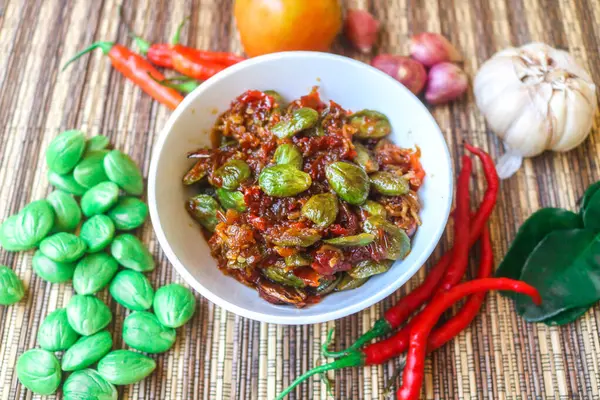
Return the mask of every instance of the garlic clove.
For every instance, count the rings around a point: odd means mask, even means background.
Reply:
[[[516,90],[523,84],[514,72],[514,67],[510,59],[499,58],[490,60],[481,68],[474,81],[474,92],[479,94],[475,99],[479,109],[487,109],[488,105],[509,87]],[[499,76],[504,76],[503,80],[499,80]]]
[[[478,105],[481,110],[484,106],[487,111],[486,118],[491,129],[495,132],[502,138],[508,135],[508,129],[512,126],[513,122],[521,113],[524,108],[528,107],[529,101],[526,89],[519,85],[507,86],[497,96],[487,98],[485,103],[478,101]]]
[[[561,125],[557,126],[558,132],[589,132],[592,128],[595,108],[589,106],[588,99],[579,92],[571,90],[565,90],[567,91],[555,93],[550,104],[551,113],[555,114],[555,118]],[[550,149],[554,151],[568,151],[580,145],[587,137],[587,135],[570,135],[560,135],[555,142],[551,144]]]
[[[503,139],[508,146],[516,150],[524,157],[532,157],[541,154],[546,148],[549,140],[552,134],[552,126],[551,119],[547,118],[546,113],[541,114],[534,103],[530,103],[524,105],[520,112],[514,118]]]

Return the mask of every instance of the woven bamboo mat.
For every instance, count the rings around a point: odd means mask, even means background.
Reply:
[[[62,74],[59,67],[75,52],[96,40],[113,40],[130,45],[124,26],[118,22],[118,0],[0,0],[0,221],[32,200],[43,198],[49,191],[43,154],[50,139],[65,128],[79,128],[90,134],[107,134],[115,147],[130,153],[147,172],[153,143],[170,113],[113,71],[100,53],[87,57]],[[198,311],[192,321],[179,331],[174,349],[157,357],[158,370],[148,379],[135,386],[119,388],[121,399],[270,399],[300,373],[322,361],[318,351],[328,328],[336,326],[338,346],[344,346],[369,327],[386,307],[425,277],[425,269],[393,296],[363,312],[329,324],[285,327],[258,323],[223,311],[198,295]],[[466,331],[427,360],[424,399],[600,399],[600,308],[596,307],[573,325],[557,328],[526,324],[516,316],[508,300],[491,294],[485,304],[485,311]],[[465,69],[471,74],[498,49],[537,40],[570,50],[600,84],[600,2],[593,0],[347,0],[345,6],[368,8],[384,23],[379,52],[406,53],[408,36],[419,31],[441,31],[466,55]],[[597,114],[593,134],[580,148],[565,155],[548,154],[527,162],[517,176],[503,183],[499,203],[490,221],[495,257],[498,263],[523,220],[540,206],[574,207],[585,186],[600,178],[600,118]],[[0,400],[32,398],[32,394],[18,384],[14,368],[17,356],[36,345],[35,334],[42,319],[51,311],[66,304],[72,295],[72,286],[45,283],[31,272],[31,253],[14,254],[0,251],[0,263],[11,266],[25,282],[29,295],[13,307],[0,307]],[[183,17],[191,16],[182,41],[201,48],[241,51],[232,14],[232,0],[125,0],[124,10],[137,32],[154,41],[166,40]],[[433,109],[456,161],[463,138],[489,150],[495,158],[503,152],[500,144],[488,131],[470,96],[464,101]],[[335,399],[379,399],[395,365],[391,363],[382,366],[335,373]],[[148,222],[141,233],[160,265],[150,276],[155,285],[181,280],[163,255]],[[298,389],[291,399],[326,399],[325,387],[316,379]],[[102,292],[114,312],[113,332],[120,332],[125,311]],[[475,195],[480,197],[485,188],[480,167],[476,169]],[[335,52],[363,59],[340,42],[333,47]],[[432,259],[437,259],[449,241],[445,236]],[[121,337],[116,333],[116,346],[122,346]]]

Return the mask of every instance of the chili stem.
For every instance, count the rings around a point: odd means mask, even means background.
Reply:
[[[381,318],[376,321],[371,329],[362,335],[349,347],[340,351],[332,352],[328,350],[330,344],[334,333],[333,328],[329,331],[326,342],[322,346],[322,354],[327,357],[336,358],[342,357],[355,350],[358,350],[366,344],[379,337],[386,335],[392,331],[392,327],[385,319]]]
[[[119,5],[118,10],[119,8],[119,14],[121,21],[125,26],[127,33],[134,41],[139,50],[140,54],[145,55],[147,54],[151,44],[147,41],[136,35],[130,24],[124,14],[122,5]]]
[[[100,48],[104,55],[108,55],[110,51],[114,45],[114,42],[109,42],[103,41],[105,42],[97,42],[93,43],[88,47],[75,54],[75,55],[66,62],[61,71],[63,71],[72,63],[84,55],[98,48]]]
[[[180,43],[180,38],[182,29],[185,24],[190,20],[190,16],[189,16],[185,18],[184,18],[182,22],[179,24],[171,41],[171,45],[176,45]]]
[[[276,400],[280,400],[292,392],[294,388],[312,376],[333,370],[363,365],[364,361],[364,357],[362,353],[358,352],[353,352],[344,357],[327,364],[320,365],[308,371],[292,382],[290,386],[286,388],[283,392],[277,396]]]

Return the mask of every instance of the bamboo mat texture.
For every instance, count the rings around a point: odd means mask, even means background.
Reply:
[[[81,60],[61,74],[60,68],[70,56],[98,39],[132,45],[118,12],[119,0],[0,0],[0,221],[31,201],[45,197],[51,190],[47,182],[44,152],[50,140],[63,129],[78,128],[89,134],[107,134],[114,147],[129,153],[147,174],[153,144],[170,113],[117,73],[99,51]],[[331,323],[308,326],[279,326],[259,323],[221,310],[197,294],[198,306],[194,319],[179,331],[174,349],[156,357],[157,370],[140,384],[118,388],[121,399],[271,399],[302,372],[325,361],[319,353],[328,328],[336,326],[338,348],[344,347],[369,327],[399,296],[419,283],[427,273],[425,267],[410,282],[386,300],[362,312]],[[595,307],[576,323],[562,327],[527,324],[514,313],[512,304],[505,298],[489,294],[482,313],[466,331],[427,359],[423,395],[427,399],[600,399],[600,307]],[[376,51],[406,55],[409,35],[429,30],[446,35],[465,54],[465,68],[472,77],[481,63],[501,48],[539,40],[570,51],[600,85],[600,2],[596,0],[346,0],[343,7],[368,8],[384,26]],[[546,154],[527,162],[517,175],[502,184],[498,205],[490,220],[496,265],[505,253],[519,226],[534,211],[545,205],[573,209],[586,186],[600,178],[600,115],[596,115],[593,134],[581,147],[566,154]],[[49,284],[31,272],[32,253],[10,253],[0,250],[0,264],[11,266],[24,281],[28,294],[22,302],[10,307],[0,306],[0,399],[29,399],[35,397],[18,383],[15,371],[16,358],[25,351],[36,346],[36,332],[47,313],[66,304],[74,292],[70,284]],[[182,34],[182,42],[203,49],[242,51],[232,14],[233,0],[123,0],[124,11],[137,33],[154,42],[168,40],[179,22],[187,16],[192,16]],[[447,139],[456,167],[463,139],[488,150],[497,159],[503,152],[502,145],[487,129],[470,94],[463,100],[431,110]],[[335,374],[334,399],[381,399],[385,383],[395,370],[394,362],[381,366],[346,370]],[[148,221],[140,233],[160,266],[149,276],[155,286],[182,281],[164,256]],[[296,390],[289,399],[326,399],[326,388],[317,377]],[[110,327],[117,347],[123,347],[120,333],[126,312],[104,292],[99,296],[110,305],[115,317]],[[480,199],[486,187],[479,163],[475,163],[474,202]],[[340,38],[332,51],[367,61]],[[451,241],[451,234],[445,234],[431,260],[437,260]]]

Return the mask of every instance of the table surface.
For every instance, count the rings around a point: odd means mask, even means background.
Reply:
[[[99,52],[80,61],[63,74],[59,68],[77,51],[96,40],[113,40],[130,46],[125,26],[119,22],[118,0],[5,0],[0,8],[0,221],[30,202],[50,193],[43,154],[48,142],[62,129],[77,128],[91,134],[107,134],[114,146],[129,153],[147,171],[153,144],[170,113],[120,76]],[[425,277],[425,268],[411,282],[388,299],[360,313],[328,324],[286,327],[259,323],[225,312],[198,295],[198,311],[192,321],[179,331],[174,349],[156,357],[157,371],[140,384],[119,389],[121,398],[152,399],[270,399],[300,373],[323,361],[318,352],[327,330],[335,325],[339,346],[344,346],[369,327],[387,306]],[[424,399],[600,399],[600,308],[596,307],[576,323],[559,328],[528,324],[515,315],[511,302],[496,295],[489,295],[482,313],[466,331],[427,360]],[[406,54],[409,35],[423,31],[442,32],[465,54],[465,68],[471,77],[481,63],[501,48],[539,40],[568,50],[590,71],[596,83],[600,83],[600,1],[591,0],[347,0],[344,6],[370,9],[385,27],[376,51]],[[566,154],[546,154],[527,162],[516,176],[502,184],[498,205],[490,221],[496,263],[501,259],[520,224],[536,209],[546,206],[573,208],[586,187],[600,177],[600,117],[596,115],[593,134],[580,148]],[[28,291],[27,298],[13,307],[0,307],[0,400],[29,398],[33,396],[17,382],[14,365],[19,354],[36,346],[36,330],[47,313],[66,304],[72,295],[71,284],[48,284],[31,272],[31,253],[9,253],[0,250],[0,263],[11,266],[24,281]],[[125,0],[124,10],[136,32],[153,41],[167,40],[183,17],[192,16],[182,35],[183,42],[204,49],[242,51],[232,15],[233,1],[209,0]],[[489,150],[496,159],[503,152],[501,144],[488,130],[470,95],[465,100],[431,110],[443,131],[456,163],[460,153],[463,139]],[[335,399],[379,399],[395,365],[390,364],[335,373]],[[160,265],[150,276],[155,285],[181,280],[163,255],[148,222],[141,233]],[[316,377],[289,398],[326,399],[324,387]],[[125,311],[102,292],[115,314],[112,331],[120,333]],[[351,50],[340,39],[332,51],[364,60],[368,58]],[[474,194],[479,198],[486,187],[477,164]],[[447,234],[431,259],[436,259],[449,243]],[[116,347],[123,345],[119,334],[115,334]]]

